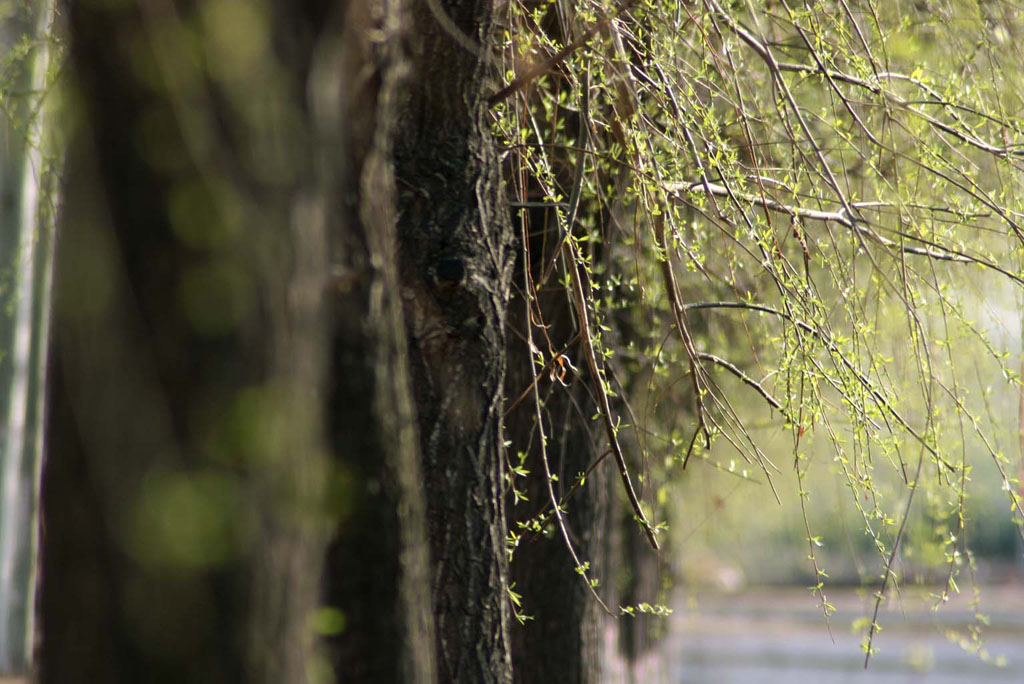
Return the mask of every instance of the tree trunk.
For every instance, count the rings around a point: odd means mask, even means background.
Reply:
[[[410,42],[413,70],[402,100],[395,144],[396,175],[398,183],[401,284],[420,430],[432,572],[432,596],[440,682],[480,684],[511,681],[508,632],[506,532],[503,496],[504,464],[502,428],[502,396],[505,371],[505,317],[512,261],[510,229],[500,183],[500,167],[489,136],[485,102],[492,4],[487,0],[421,0],[413,5],[415,28]]]
[[[576,684],[596,684],[601,681],[603,611],[575,568],[575,563],[554,523],[545,534],[525,533],[514,555],[512,576],[516,592],[522,595],[522,611],[533,619],[513,628],[513,663],[516,683],[535,684],[554,681]],[[545,413],[553,421],[545,427],[552,470],[559,478],[554,487],[559,498],[572,487],[578,473],[585,471],[597,454],[589,448],[590,438],[585,420],[577,416],[571,398],[554,395],[545,402]],[[588,477],[586,485],[573,494],[565,508],[565,516],[574,548],[580,560],[589,563],[588,576],[604,584],[615,579],[607,575],[601,552],[606,527],[607,505],[606,475],[599,470]],[[525,488],[532,511],[539,509],[549,502],[542,466],[535,449],[529,458],[530,482]],[[579,404],[586,405],[585,392],[574,392]],[[598,592],[607,600],[605,587],[599,585]]]
[[[40,678],[41,682],[305,682],[329,667],[365,681],[432,682],[424,549],[415,439],[404,373],[394,269],[389,260],[388,132],[390,104],[366,112],[363,96],[390,98],[393,64],[369,51],[371,37],[397,30],[397,6],[352,0],[329,22],[327,2],[71,3],[71,63],[80,109],[68,156],[64,214],[59,235],[43,505]],[[319,111],[315,117],[305,95],[314,60]],[[325,544],[333,530],[326,582],[320,586]],[[316,657],[311,626],[330,642]],[[373,593],[347,604],[371,576]],[[362,654],[353,645],[373,641],[374,653]],[[360,576],[344,574],[363,563]]]
[[[603,610],[575,568],[575,563],[553,519],[543,534],[523,532],[513,557],[512,576],[516,592],[522,596],[522,611],[532,619],[513,627],[513,664],[516,684],[539,684],[554,681],[576,684],[596,684],[601,681]],[[596,406],[586,384],[592,381],[584,369],[579,375],[557,366],[554,373],[565,370],[565,388],[548,372],[542,372],[538,379],[547,456],[551,472],[559,479],[551,484],[559,501],[571,491],[580,474],[586,472],[600,453],[601,435],[592,428]],[[546,349],[547,339],[574,364],[586,369],[576,336],[576,322],[563,287],[556,282],[541,286],[542,272],[559,248],[557,229],[549,230],[546,237],[540,227],[551,224],[550,212],[534,210],[528,224],[533,282],[538,285],[537,305],[545,318],[533,314],[533,322],[545,325],[543,340],[540,328],[535,326],[535,344]],[[578,559],[589,564],[588,577],[600,580],[597,593],[608,600],[607,570],[602,551],[608,526],[608,479],[600,466],[587,476],[585,484],[570,495],[565,510],[565,519]],[[529,475],[517,484],[528,498],[511,511],[513,521],[522,521],[552,510],[541,450],[534,395],[530,392],[508,416],[509,437],[514,451],[529,451],[524,463]],[[509,351],[510,365],[508,389],[509,401],[518,401],[539,372],[525,343],[527,319],[523,297],[516,296],[510,308],[511,329],[518,331]],[[528,291],[519,263],[516,273],[522,293]]]
[[[299,682],[328,666],[339,681],[435,681],[456,682],[510,682],[501,410],[504,373],[504,317],[510,279],[510,241],[496,155],[486,133],[484,51],[463,46],[426,6],[416,8],[408,86],[396,92],[401,2],[176,3],[75,3],[70,9],[71,59],[82,110],[68,157],[65,213],[59,243],[44,501],[41,681]],[[490,6],[484,1],[444,9],[477,46],[490,32]],[[397,232],[392,232],[391,138],[399,187]],[[318,609],[317,584],[328,534],[323,601]],[[326,647],[314,658],[310,616]],[[306,105],[305,87],[312,77],[313,104]]]
[[[38,548],[38,488],[42,451],[43,403],[54,221],[53,206],[57,174],[48,137],[43,132],[49,110],[43,98],[51,54],[47,37],[54,15],[50,2],[28,3],[0,20],[0,51],[15,56],[5,64],[7,85],[12,89],[0,117],[0,256],[0,370],[0,537],[0,677],[28,676],[34,644],[34,611]],[[17,45],[34,46],[17,58]]]
[[[399,296],[392,141],[395,130],[395,97],[409,66],[399,46],[408,28],[404,3],[355,0],[347,4],[334,44],[325,47],[324,67],[313,76],[323,148],[344,151],[323,161],[330,171],[325,196],[332,199],[331,212],[341,224],[331,231],[333,323],[329,434],[340,460],[342,481],[353,483],[346,489],[334,492],[339,502],[349,501],[328,551],[325,584],[325,603],[342,611],[345,629],[327,639],[336,682],[432,684],[435,680],[433,631],[431,622],[424,497],[420,472],[418,435],[408,373],[408,355]],[[342,85],[339,99],[330,96],[337,91],[331,62],[341,64]],[[389,37],[374,56],[371,39],[375,32]],[[375,64],[378,70],[367,79],[367,64]]]

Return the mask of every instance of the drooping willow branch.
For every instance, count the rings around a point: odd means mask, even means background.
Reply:
[[[702,352],[697,352],[697,358],[702,361],[707,361],[719,366],[727,370],[744,383],[752,388],[760,394],[772,408],[778,411],[788,420],[792,421],[782,404],[777,400],[757,381],[752,378],[734,364],[727,360],[710,353]]]
[[[827,69],[807,41],[817,62],[816,66],[787,64],[787,69],[783,69],[767,44],[744,27],[714,0],[705,0],[708,7],[724,20],[726,24],[767,66],[773,82],[782,93],[821,166],[821,172],[849,218],[855,214],[854,207],[847,199],[836,180],[820,146],[815,139],[789,86],[782,75],[784,70],[805,71],[822,75],[841,99],[868,139],[884,149],[851,108],[845,96],[841,94],[835,84],[838,79],[832,70]],[[911,106],[909,102],[867,81],[846,75],[842,80],[868,89],[919,117],[933,127],[956,138],[965,144],[998,157],[1020,157],[1021,151],[1015,146],[995,146],[946,124]],[[1012,230],[1019,241],[1024,245],[1024,229],[1004,208],[994,201],[970,179],[964,179],[973,187],[967,187],[936,168],[924,165],[920,160],[907,158],[912,162],[925,168],[930,172],[982,202],[1000,216]],[[876,75],[877,79],[905,80],[925,89],[930,94],[937,95],[921,81],[901,74],[885,72]]]
[[[592,38],[599,32],[607,28],[614,20],[637,4],[638,0],[626,0],[609,15],[600,18],[557,53],[539,63],[498,91],[487,98],[488,105],[494,106],[520,90],[537,78],[547,73],[585,45]]]
[[[827,334],[785,312],[766,305],[752,303],[719,301],[721,302],[699,302],[685,305],[685,310],[694,310],[718,308],[727,309],[747,309],[771,314],[789,322],[820,340],[829,352],[840,361],[872,397],[874,401],[894,419],[941,464],[952,472],[956,469],[942,457],[934,446],[930,444],[917,430],[913,428],[872,383],[837,346]]]
[[[663,250],[664,258],[661,263],[662,275],[666,292],[670,302],[675,325],[686,353],[692,377],[697,427],[684,461],[688,460],[689,455],[698,436],[703,433],[705,437],[705,441],[709,447],[711,440],[705,421],[705,409],[702,401],[706,385],[701,367],[698,362],[698,354],[686,315],[686,309],[681,300],[669,255],[664,218],[661,214],[656,217],[656,228],[655,235],[659,249]]]
[[[914,101],[908,100],[882,88],[880,84],[842,72],[813,65],[785,62],[775,62],[779,72],[800,73],[810,75],[821,75],[832,81],[853,85],[885,98],[894,104],[907,110],[942,131],[975,148],[999,157],[1024,157],[1024,145],[996,145],[952,127],[913,107]],[[921,80],[896,72],[880,72],[875,76],[878,81],[888,80],[905,81],[918,87],[927,93],[932,99],[924,103],[945,107],[952,110],[961,110],[981,118],[985,118],[1003,126],[1010,126],[1008,122],[968,107],[947,100]],[[954,112],[951,116],[960,124],[965,125]]]
[[[635,516],[645,533],[652,548],[658,551],[659,545],[654,530],[643,511],[632,483],[622,448],[617,436],[617,428],[614,424],[604,376],[598,363],[594,346],[589,327],[589,320],[584,292],[578,270],[580,266],[578,260],[573,252],[574,244],[571,240],[565,240],[562,244],[562,248],[570,275],[573,299],[576,308],[584,352],[593,382],[605,428],[628,499]]]
[[[553,488],[553,478],[547,453],[547,438],[544,432],[538,383],[535,379],[531,384],[536,425],[540,433],[539,447],[545,478],[545,482],[549,503],[564,543],[582,580],[605,613],[613,615],[609,608],[597,593],[595,585],[588,576],[587,567],[580,559],[571,540],[564,514]],[[524,248],[523,271],[528,286],[525,298],[526,304],[526,331],[529,350],[534,348],[532,312],[534,288],[530,274],[529,250]],[[524,222],[522,239],[525,246],[529,244]]]
[[[852,230],[886,248],[912,255],[921,256],[936,260],[975,264],[997,272],[1024,286],[1024,279],[991,261],[970,255],[958,250],[939,245],[923,238],[896,231],[901,238],[924,243],[927,247],[917,247],[898,243],[879,234],[870,228],[863,219],[853,218],[843,209],[836,211],[825,211],[784,204],[768,197],[732,190],[721,184],[699,181],[698,182],[666,185],[666,190],[678,196],[686,192],[708,194],[717,197],[739,200],[799,219],[835,223]],[[849,205],[855,209],[870,209],[882,206],[879,202],[856,202]]]
[[[581,98],[581,116],[577,144],[576,167],[572,193],[565,215],[559,214],[561,233],[558,246],[554,251],[562,254],[570,279],[570,297],[576,312],[579,329],[580,342],[593,382],[593,389],[607,435],[629,503],[638,522],[643,529],[652,548],[659,549],[655,531],[644,513],[632,482],[621,445],[618,438],[603,371],[598,361],[590,328],[586,292],[590,289],[584,287],[579,269],[584,266],[571,236],[579,207],[583,183],[584,158],[588,147],[589,76],[583,79],[584,88]],[[636,0],[628,0],[606,21],[601,21],[583,33],[584,39],[577,38],[569,46],[581,45],[609,22],[634,4]],[[507,94],[498,93],[490,98],[493,104],[525,84],[516,85],[522,78],[509,85]],[[550,274],[554,260],[547,264],[542,264],[541,273],[542,283]],[[523,234],[524,245],[528,245],[528,236]],[[558,54],[563,58],[569,54],[564,50]]]
[[[895,581],[893,566],[905,532],[911,509],[920,478],[924,459],[922,453],[919,457],[916,473],[910,487],[901,522],[891,550],[886,563],[880,588],[876,593],[874,608],[865,650],[864,668],[867,669],[872,655],[872,648],[874,636],[880,630],[878,619],[880,608],[890,581]]]

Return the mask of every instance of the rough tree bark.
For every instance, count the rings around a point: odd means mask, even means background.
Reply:
[[[410,40],[413,69],[401,103],[395,142],[396,175],[399,193],[399,232],[402,293],[420,430],[432,572],[432,595],[439,681],[471,684],[511,682],[508,629],[506,533],[503,493],[504,464],[501,409],[505,366],[505,318],[512,263],[511,236],[500,180],[500,167],[489,137],[484,96],[492,64],[488,61],[492,3],[487,0],[423,0],[414,4],[415,29]]]

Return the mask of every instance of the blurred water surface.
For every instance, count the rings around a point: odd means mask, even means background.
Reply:
[[[827,599],[837,608],[827,626],[815,599],[805,590],[789,588],[752,590],[730,595],[696,592],[678,597],[664,653],[668,681],[674,684],[837,684],[841,683],[876,684],[979,682],[1024,682],[1024,584],[982,588],[976,608],[971,605],[973,594],[953,597],[936,612],[927,588],[909,587],[885,601],[878,617],[883,630],[875,638],[876,653],[865,671],[861,632],[850,628],[858,618],[870,617],[874,602],[870,591],[828,590]],[[971,626],[981,627],[980,647],[971,638]]]

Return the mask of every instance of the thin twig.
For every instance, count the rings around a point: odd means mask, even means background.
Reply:
[[[1024,279],[993,262],[946,247],[925,239],[899,231],[895,231],[901,238],[913,240],[928,246],[916,247],[903,245],[882,236],[868,228],[864,220],[851,218],[844,210],[834,211],[825,211],[784,204],[770,198],[732,190],[720,184],[699,181],[691,183],[679,183],[666,185],[666,191],[677,195],[686,192],[702,193],[717,197],[734,198],[803,220],[811,220],[836,223],[854,231],[889,249],[908,254],[944,261],[975,264],[995,271],[1023,285]],[[871,209],[885,204],[877,202],[860,202],[850,204],[856,209]],[[942,209],[928,207],[933,210]]]
[[[727,370],[736,377],[759,393],[767,402],[772,408],[780,412],[787,420],[791,420],[785,409],[780,402],[773,397],[762,385],[729,361],[715,355],[703,352],[698,352],[697,357],[703,361],[708,361],[717,365]]]
[[[906,526],[914,496],[918,485],[924,460],[923,451],[919,457],[916,475],[911,485],[902,520],[894,543],[886,564],[880,589],[876,594],[876,599],[866,647],[866,653],[863,667],[867,670],[872,652],[873,637],[878,630],[877,620],[881,604],[884,599],[884,594],[893,575],[892,569]]]
[[[553,508],[553,514],[566,547],[573,560],[575,569],[597,602],[607,614],[614,615],[596,591],[594,583],[590,580],[587,570],[588,566],[581,562],[570,537],[564,515],[553,488],[551,471],[547,453],[538,383],[534,380],[531,384],[534,403],[536,425],[540,434],[539,447],[549,501]],[[525,220],[521,221],[522,227],[522,240],[524,254],[523,267],[527,290],[524,298],[526,313],[526,331],[530,359],[532,364],[534,347],[532,331],[533,325],[531,311],[535,290],[530,272],[529,244]]]
[[[565,240],[562,247],[570,275],[574,300],[578,316],[583,348],[593,380],[593,384],[608,437],[630,505],[637,520],[643,529],[652,547],[656,550],[660,548],[654,530],[645,515],[633,487],[621,445],[617,437],[617,429],[613,422],[611,409],[603,374],[597,361],[596,354],[590,332],[584,292],[578,270],[580,266],[573,252],[574,244],[572,240]]]
[[[602,17],[561,50],[547,59],[539,63],[498,91],[487,98],[488,105],[493,107],[521,89],[538,77],[547,73],[582,47],[596,34],[608,26],[623,13],[630,9],[637,4],[638,0],[625,0],[611,15]]]
[[[818,338],[825,346],[854,376],[868,392],[879,406],[883,408],[941,464],[952,472],[956,470],[947,460],[943,459],[935,447],[928,443],[926,439],[904,419],[901,415],[871,382],[838,347],[827,334],[783,311],[764,305],[741,302],[699,302],[684,306],[688,310],[695,310],[711,308],[725,308],[746,309],[768,313],[789,321],[802,330]]]

